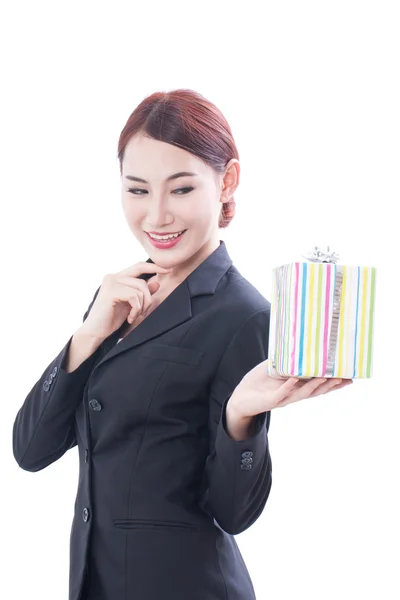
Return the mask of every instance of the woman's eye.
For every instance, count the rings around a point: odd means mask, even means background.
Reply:
[[[182,187],[184,188],[179,188],[173,191],[173,193],[175,193],[178,195],[184,195],[188,193],[194,189],[193,187]],[[130,188],[129,187],[128,192],[134,195],[142,195],[141,192],[147,193],[147,190],[139,188]]]
[[[135,195],[140,195],[142,194],[137,194],[137,192],[147,192],[146,190],[134,188],[129,188],[127,191],[132,194]]]
[[[181,192],[181,191],[185,194],[186,194],[193,190],[195,188],[191,187],[183,187],[178,189],[174,191],[177,192]],[[182,194],[177,194],[180,195],[184,195]]]

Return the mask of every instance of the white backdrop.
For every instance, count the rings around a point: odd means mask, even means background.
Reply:
[[[273,266],[296,259],[314,244],[332,244],[346,263],[378,266],[374,378],[355,382],[351,388],[272,411],[270,437],[274,484],[265,511],[255,524],[237,538],[254,583],[258,600],[310,600],[399,599],[399,486],[398,275],[400,94],[399,83],[399,23],[398,2],[355,0],[250,3],[217,1],[156,3],[15,1],[2,3],[0,18],[1,82],[1,313],[2,417],[1,422],[2,492],[0,496],[2,521],[0,597],[10,600],[32,597],[51,600],[67,598],[69,535],[78,476],[76,447],[44,471],[30,474],[19,469],[12,456],[11,433],[16,413],[39,376],[76,329],[104,274],[147,258],[127,227],[122,213],[116,150],[119,133],[132,110],[150,92],[186,87],[199,91],[222,109],[233,130],[241,158],[241,182],[236,194],[237,214],[229,228],[221,233],[236,266],[268,299]]]

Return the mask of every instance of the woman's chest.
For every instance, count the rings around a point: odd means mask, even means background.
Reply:
[[[132,435],[140,435],[145,431],[167,427],[170,435],[179,435],[184,431],[197,430],[207,425],[208,417],[208,390],[212,373],[210,369],[210,363],[204,351],[198,349],[182,327],[182,332],[176,329],[136,347],[128,347],[132,340],[122,339],[118,344],[119,352],[94,370],[87,384],[84,400],[87,407],[86,414],[89,418],[92,442],[107,446]],[[80,411],[76,418],[81,418],[85,415]],[[130,332],[134,337],[134,327]]]
[[[93,442],[106,445],[125,440],[128,435],[141,435],[145,430],[154,429],[163,434],[179,435],[183,431],[194,431],[205,426],[208,420],[210,387],[226,346],[226,339],[231,338],[231,333],[223,328],[217,336],[217,317],[221,316],[213,309],[195,313],[196,307],[188,305],[185,290],[181,290],[183,297],[172,302],[165,301],[158,311],[136,321],[118,344],[116,339],[123,333],[119,331],[105,348],[105,354],[101,356],[90,376],[85,389],[84,403],[89,420]],[[84,416],[81,410],[77,418]],[[218,319],[219,326],[224,324]]]

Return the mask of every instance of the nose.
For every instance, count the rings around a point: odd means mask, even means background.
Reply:
[[[169,213],[169,209],[167,199],[161,195],[158,197],[153,197],[148,206],[147,219],[148,222],[156,231],[157,227],[161,229],[166,224],[173,222],[173,216]]]

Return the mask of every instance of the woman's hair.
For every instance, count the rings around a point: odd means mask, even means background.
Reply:
[[[125,148],[132,137],[137,134],[143,134],[154,139],[168,143],[188,151],[219,173],[223,173],[227,164],[233,158],[239,160],[239,154],[230,128],[225,118],[219,109],[200,94],[194,91],[186,89],[178,89],[168,92],[156,92],[144,99],[130,115],[120,135],[118,146],[118,156],[121,174]],[[234,217],[236,204],[233,197],[227,202],[223,203],[219,224],[219,228],[226,228]]]

